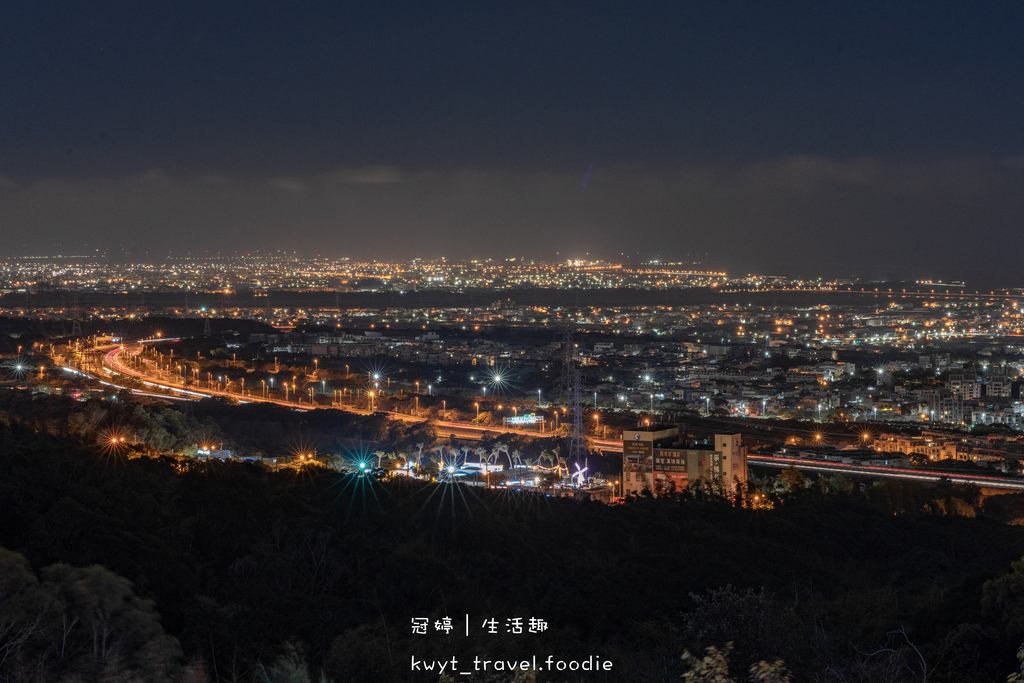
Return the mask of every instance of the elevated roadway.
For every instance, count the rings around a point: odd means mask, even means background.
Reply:
[[[799,470],[827,475],[843,475],[851,478],[855,477],[875,479],[893,479],[933,484],[945,481],[956,484],[971,484],[1000,493],[1017,492],[1024,491],[1024,479],[1017,479],[971,474],[960,474],[907,469],[879,467],[775,457],[758,455],[748,457],[748,467],[757,466],[778,469],[787,469],[792,466]]]
[[[131,377],[150,389],[161,389],[171,393],[170,398],[197,400],[210,397],[230,398],[243,403],[271,403],[300,411],[337,408],[368,416],[372,411],[351,406],[320,406],[250,395],[242,395],[221,390],[193,386],[185,387],[174,381],[170,376],[162,377],[133,368],[124,362],[123,356],[128,349],[120,345],[110,345],[96,349],[102,353],[102,367],[110,373],[109,381],[116,385],[116,376]],[[515,434],[533,438],[543,438],[549,435],[527,430],[482,426],[461,422],[435,420],[434,425],[439,435],[454,435],[457,439],[480,440],[484,434]],[[622,441],[610,439],[590,439],[592,446],[603,451],[622,452]],[[412,423],[426,422],[428,418],[396,412],[376,411],[384,413],[390,417]],[[149,397],[158,398],[163,396],[144,390],[136,392]]]

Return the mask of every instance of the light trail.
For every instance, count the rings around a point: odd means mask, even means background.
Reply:
[[[1024,491],[1024,481],[1015,481],[1011,479],[981,475],[962,475],[895,468],[812,461],[790,458],[780,458],[769,456],[748,456],[747,460],[749,464],[785,469],[791,466],[808,471],[898,479],[935,483],[944,479],[953,483],[964,484],[972,484],[985,487]]]
[[[944,479],[953,483],[970,484],[992,488],[1020,491],[1024,491],[1024,481],[1015,481],[1003,478],[980,475],[960,475],[873,466],[852,465],[766,456],[748,457],[748,464],[784,469],[792,466],[809,471],[833,474],[855,475],[935,483]],[[104,354],[104,361],[112,370],[140,381],[145,385],[164,389],[186,395],[182,397],[129,390],[147,396],[177,400],[195,400],[216,396],[230,396],[243,403],[268,402],[302,411],[312,409],[272,399],[253,398],[245,400],[223,392],[202,392],[180,388],[173,385],[150,381],[147,375],[134,371],[121,363],[119,356],[125,349],[119,346]],[[439,433],[445,431],[460,438],[480,440],[484,433],[499,431],[494,429],[458,422],[435,421]],[[622,453],[622,441],[607,439],[590,439],[589,442],[595,449],[612,453]],[[397,413],[386,413],[394,418],[409,422],[424,422],[428,419]],[[543,434],[525,430],[505,430],[498,433],[512,433],[541,439]],[[345,408],[360,414],[371,414],[369,410]],[[74,369],[65,367],[66,371],[84,374]],[[166,339],[153,339],[148,341],[169,341]],[[116,385],[100,380],[103,384]]]

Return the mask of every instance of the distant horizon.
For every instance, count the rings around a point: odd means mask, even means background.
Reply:
[[[157,265],[168,260],[185,260],[214,262],[220,259],[245,258],[273,258],[331,262],[347,261],[358,264],[404,265],[419,262],[424,263],[453,265],[488,264],[514,267],[528,265],[568,267],[570,261],[580,261],[589,264],[603,264],[628,270],[657,266],[690,266],[694,272],[722,275],[731,281],[749,278],[782,278],[788,280],[833,282],[844,281],[872,283],[907,283],[961,286],[982,290],[1005,289],[1024,289],[1024,273],[1016,280],[1004,276],[956,277],[921,276],[917,277],[891,277],[851,273],[785,273],[778,271],[731,271],[712,264],[673,259],[669,257],[647,257],[636,254],[633,259],[600,258],[590,254],[569,258],[556,254],[552,257],[514,256],[482,256],[461,258],[444,256],[403,258],[389,258],[291,251],[279,250],[255,250],[247,252],[194,253],[188,250],[172,251],[160,254],[111,253],[107,251],[97,251],[92,253],[12,254],[0,257],[4,262],[39,261],[69,259],[75,260],[104,259],[112,267],[142,264]]]

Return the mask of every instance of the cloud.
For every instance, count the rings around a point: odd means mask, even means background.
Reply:
[[[465,168],[451,171],[402,169],[386,166],[338,168],[328,173],[282,177],[170,176],[162,171],[118,178],[57,178],[21,185],[4,184],[0,229],[32,243],[25,249],[44,254],[52,244],[91,243],[113,249],[130,242],[151,253],[221,251],[286,248],[331,255],[374,258],[526,256],[549,260],[583,253],[619,260],[625,254],[676,259],[698,259],[728,271],[951,277],[997,268],[1013,273],[1017,265],[992,256],[1024,248],[1024,200],[1019,173],[997,159],[967,159],[899,164],[873,158],[838,159],[801,155],[738,165],[696,165],[667,169],[604,165],[583,190],[578,171]]]

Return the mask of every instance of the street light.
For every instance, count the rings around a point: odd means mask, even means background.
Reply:
[[[479,418],[479,402],[475,402],[474,405],[476,409],[476,417]]]

